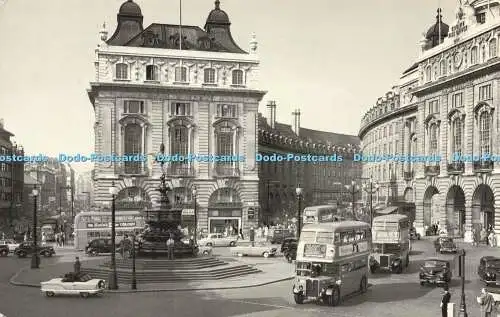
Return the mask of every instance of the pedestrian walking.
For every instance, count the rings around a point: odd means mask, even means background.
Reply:
[[[472,245],[476,247],[478,246],[478,233],[476,228],[473,228],[472,231]]]
[[[480,236],[480,241],[486,243],[484,244],[488,245],[488,234],[485,228],[484,227],[481,229]]]
[[[169,237],[166,243],[167,247],[168,257],[169,260],[173,260],[174,258],[174,241],[172,237],[173,236],[169,236]]]
[[[243,241],[244,239],[244,237],[242,229],[240,229],[239,232],[239,236],[240,236]]]
[[[63,233],[61,233],[60,238],[61,243],[61,247],[64,247],[65,245],[65,234]]]
[[[448,305],[450,301],[451,297],[451,295],[449,292],[448,285],[444,286],[444,291],[441,302],[440,307],[441,307],[442,317],[447,317],[448,315]]]
[[[81,271],[81,262],[79,261],[79,257],[77,257],[79,256],[75,257],[74,268],[74,272],[75,274],[79,274]]]
[[[481,291],[481,296],[477,297],[477,301],[481,308],[481,317],[490,317],[492,316],[492,312],[495,304],[493,296],[489,293],[487,291],[484,287]]]
[[[45,246],[46,244],[46,237],[45,233],[42,233],[42,237],[41,242],[42,242],[42,246]]]
[[[56,240],[57,246],[59,246],[60,248],[61,244],[61,238],[60,234],[57,234],[56,236]]]

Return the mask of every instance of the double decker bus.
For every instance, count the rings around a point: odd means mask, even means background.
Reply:
[[[371,248],[371,229],[368,223],[356,221],[337,221],[305,225],[300,235],[297,252],[296,267],[296,275],[293,288],[294,299],[297,304],[303,304],[304,300],[311,299],[333,306],[337,306],[345,295],[357,292],[366,293],[368,282],[368,259]]]
[[[410,241],[409,235],[410,223],[408,216],[397,214],[390,214],[388,215],[378,216],[373,219],[372,235],[373,239],[373,250],[370,259],[370,269],[373,274],[379,270],[389,271],[400,274],[409,265]]]
[[[314,206],[306,207],[303,211],[303,224],[316,224],[326,222],[330,222],[340,220],[338,216],[338,205],[320,205],[318,206]]]

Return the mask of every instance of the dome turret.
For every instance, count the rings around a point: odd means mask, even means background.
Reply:
[[[107,42],[110,45],[123,45],[141,32],[143,31],[143,17],[142,12],[138,4],[137,4],[131,0],[128,0],[120,6],[119,11],[117,15],[117,27],[114,33],[111,37]]]
[[[124,2],[121,6],[118,14],[122,16],[137,17],[142,17],[142,13],[140,7],[136,3],[131,0],[127,0],[129,1]]]
[[[217,0],[215,2],[215,7],[209,14],[207,18],[205,28],[207,28],[207,25],[230,25],[230,21],[227,13],[224,11],[220,9],[220,2],[221,1]]]
[[[437,9],[436,23],[430,27],[426,33],[426,34],[425,38],[429,41],[430,47],[431,48],[436,46],[442,43],[443,39],[447,37],[449,31],[449,27],[446,23],[442,22],[441,8]]]

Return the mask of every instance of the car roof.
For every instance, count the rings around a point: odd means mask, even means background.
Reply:
[[[449,262],[450,260],[451,259],[439,258],[428,258],[424,260],[426,261],[430,261],[445,262]]]
[[[485,256],[481,258],[484,260],[500,260],[500,257],[490,256]]]

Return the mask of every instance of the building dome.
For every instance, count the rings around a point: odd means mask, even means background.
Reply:
[[[215,2],[215,9],[214,9],[210,12],[206,22],[206,24],[230,24],[229,18],[226,12],[220,9],[220,2],[221,1],[217,0]]]
[[[119,10],[119,14],[121,15],[132,16],[142,16],[142,13],[140,8],[139,5],[138,5],[131,0],[128,0],[122,4]]]
[[[438,13],[436,17],[436,23],[429,28],[426,34],[426,39],[431,41],[434,42],[439,43],[438,39],[441,34],[441,40],[448,36],[449,28],[449,27],[446,23],[442,22],[441,8],[437,10]]]

